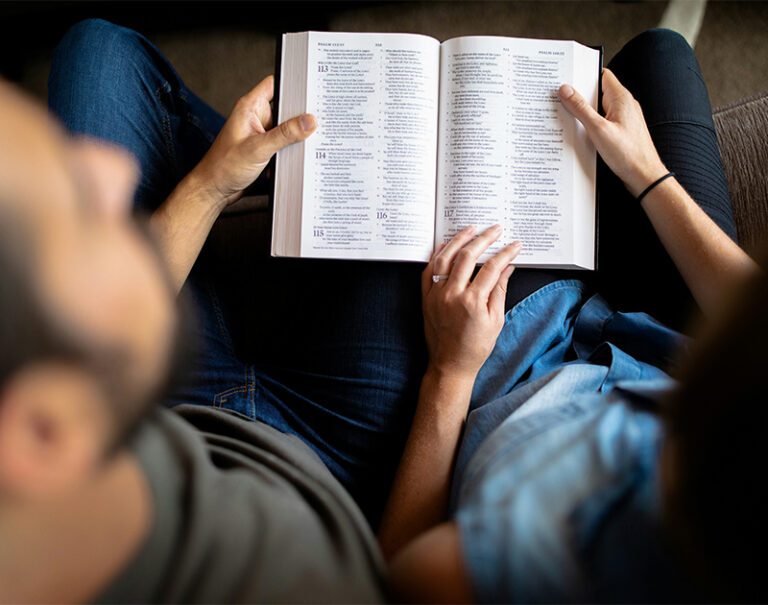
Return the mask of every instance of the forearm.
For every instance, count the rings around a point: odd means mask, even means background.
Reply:
[[[152,228],[157,238],[164,258],[169,270],[176,292],[180,290],[187,278],[216,220],[224,207],[224,202],[216,197],[197,176],[194,171],[184,178],[164,203],[155,212],[151,218]]]
[[[431,368],[426,373],[421,386],[419,400],[412,427],[393,486],[379,533],[379,541],[385,557],[389,560],[403,547],[419,535],[440,523],[446,517],[450,481],[456,454],[467,412],[474,378],[446,374]]]
[[[675,179],[667,179],[651,191],[643,200],[642,205],[663,245],[678,269],[702,311],[708,315],[718,308],[732,286],[740,282],[758,267],[747,254],[723,232],[691,198]]]

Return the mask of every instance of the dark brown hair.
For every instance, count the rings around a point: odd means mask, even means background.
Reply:
[[[44,361],[55,361],[69,363],[88,370],[101,386],[115,422],[110,451],[114,452],[130,438],[144,416],[184,378],[196,343],[187,321],[177,323],[175,338],[169,354],[169,368],[162,383],[136,401],[124,396],[132,390],[127,388],[125,371],[126,354],[118,348],[84,341],[69,330],[41,304],[40,294],[34,279],[37,273],[34,242],[20,217],[7,205],[0,204],[0,394],[8,380],[16,373],[29,364]],[[190,313],[189,302],[182,298],[179,309],[186,320]],[[148,230],[145,224],[139,231],[149,238]],[[170,280],[166,277],[170,297]]]
[[[764,578],[768,540],[768,510],[762,496],[765,491],[768,441],[768,278],[761,270],[735,295],[729,307],[700,340],[681,377],[680,386],[667,403],[665,412],[668,434],[670,487],[665,502],[666,519],[685,565],[706,592],[708,598],[733,601],[768,601],[768,589]]]

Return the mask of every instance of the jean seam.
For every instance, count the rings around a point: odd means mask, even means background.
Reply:
[[[246,368],[246,382],[248,386],[248,390],[249,416],[253,419],[257,418],[256,401],[256,382],[255,369],[253,365],[248,365]]]
[[[669,125],[688,125],[697,126],[705,129],[715,134],[716,134],[715,128],[703,123],[691,120],[665,120],[648,124],[649,130],[658,126]]]
[[[216,319],[217,326],[225,342],[228,354],[235,356],[234,351],[234,346],[233,341],[225,320],[223,311],[217,294],[212,284],[206,282],[206,291],[207,289],[211,301],[211,305]]]
[[[704,86],[706,90],[706,84],[704,80],[702,75],[698,69],[690,65],[686,66],[688,70],[692,72]]]
[[[170,157],[171,162],[175,170],[178,172],[179,166],[174,146],[174,142],[172,128],[170,118],[170,114],[163,99],[163,92],[170,92],[172,88],[168,81],[164,80],[162,84],[155,90],[155,96],[162,110],[161,121],[163,134],[165,139],[165,144],[166,150]]]
[[[216,134],[211,132],[203,126],[203,122],[198,117],[191,109],[186,89],[182,86],[178,92],[178,97],[184,105],[184,114],[186,124],[192,127],[211,145],[216,138]]]
[[[233,395],[239,394],[246,393],[249,388],[247,384],[236,387],[231,387],[215,394],[213,398],[213,407],[217,408],[221,408],[223,407],[222,403],[229,397]]]

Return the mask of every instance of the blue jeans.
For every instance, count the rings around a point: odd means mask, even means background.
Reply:
[[[416,264],[278,259],[259,254],[239,265],[203,251],[184,289],[194,302],[199,346],[189,382],[173,395],[169,404],[190,403],[225,408],[270,425],[307,443],[355,498],[372,524],[376,526],[409,428],[426,359],[420,303],[420,266]],[[168,61],[147,39],[135,32],[100,20],[88,20],[75,25],[64,37],[54,55],[49,83],[49,106],[71,132],[108,140],[131,151],[141,164],[142,176],[136,195],[137,211],[152,212],[205,154],[225,120],[188,89]]]

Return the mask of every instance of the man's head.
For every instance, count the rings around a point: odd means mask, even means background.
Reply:
[[[172,292],[156,254],[129,216],[138,171],[134,160],[124,151],[92,141],[67,137],[42,109],[4,83],[0,81],[0,497],[30,497],[64,488],[87,477],[145,413],[153,395],[166,378],[176,329],[176,317]]]
[[[768,437],[768,277],[762,272],[750,280],[697,344],[697,349],[681,378],[680,386],[665,409],[668,436],[662,458],[662,471],[666,524],[684,562],[708,597],[733,601],[765,601],[768,594],[763,576],[768,538],[768,515],[763,497],[766,485],[764,471]]]

